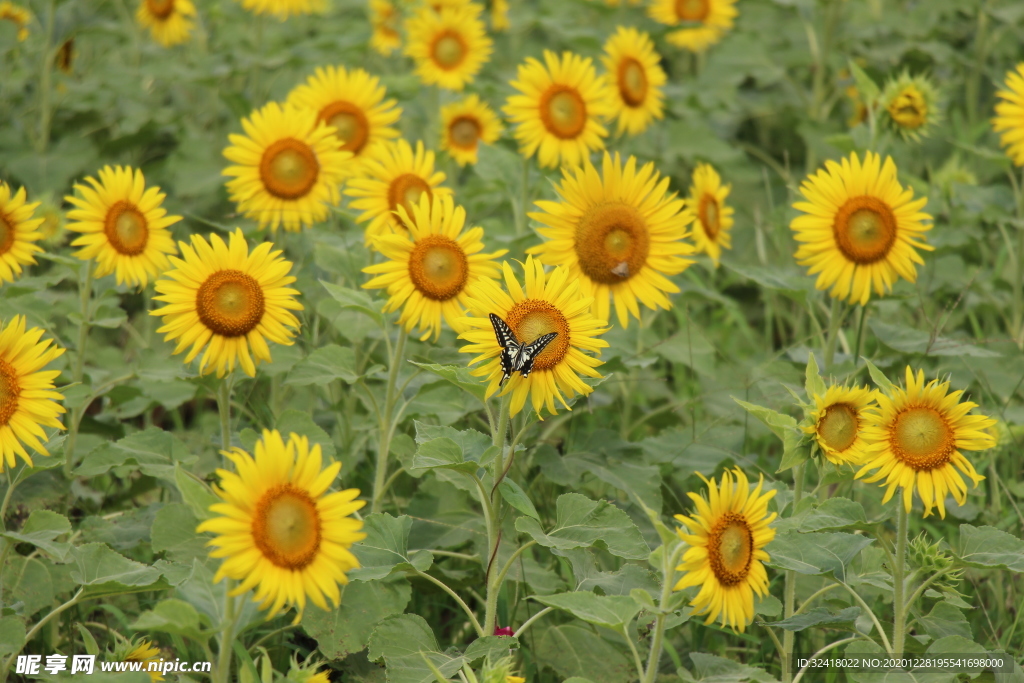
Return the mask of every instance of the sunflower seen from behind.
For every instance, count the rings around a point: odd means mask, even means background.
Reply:
[[[999,90],[996,94],[1000,101],[995,105],[996,116],[991,120],[994,131],[1000,135],[1000,143],[1013,163],[1018,166],[1024,166],[1024,62],[1020,62],[1014,69],[1009,71],[1006,76],[1005,89]]]
[[[300,322],[291,311],[303,310],[303,306],[294,298],[300,293],[289,286],[297,279],[289,274],[292,266],[270,242],[263,242],[250,251],[241,230],[236,228],[226,243],[218,234],[211,234],[209,241],[199,235],[191,235],[191,245],[179,242],[182,258],[172,257],[173,268],[154,284],[157,294],[153,299],[166,305],[150,313],[163,318],[163,326],[156,331],[165,335],[165,340],[175,342],[174,355],[189,349],[184,361],[187,365],[203,351],[198,367],[200,375],[214,371],[222,378],[238,364],[249,377],[255,376],[256,363],[252,360],[272,362],[268,341],[289,346]]]
[[[292,16],[326,13],[329,4],[324,0],[239,0],[243,8],[257,15],[270,15],[282,22]]]
[[[667,81],[666,75],[660,66],[660,58],[649,35],[632,28],[619,26],[615,34],[605,43],[602,61],[606,70],[606,77],[613,104],[611,115],[617,119],[617,133],[640,134],[655,121],[663,118],[664,93],[662,89]]]
[[[686,201],[688,207],[696,219],[693,235],[696,251],[708,254],[717,268],[723,249],[731,249],[731,229],[734,223],[734,209],[726,205],[726,201],[731,191],[731,185],[723,185],[720,176],[710,164],[700,163],[693,173],[688,197]]]
[[[890,126],[905,139],[917,141],[923,136],[927,136],[930,127],[934,126],[941,118],[941,112],[939,108],[937,91],[931,80],[922,75],[912,77],[908,72],[904,72],[888,82],[880,97],[880,102]]]
[[[493,42],[487,34],[477,5],[443,7],[438,12],[425,8],[418,11],[406,23],[407,42],[404,53],[413,58],[416,65],[416,73],[424,84],[459,91],[472,81],[490,58],[493,48]]]
[[[230,594],[239,595],[254,589],[253,600],[266,610],[268,619],[287,609],[298,608],[294,623],[298,623],[308,600],[325,611],[341,603],[339,586],[349,583],[345,573],[360,566],[349,548],[364,538],[361,521],[350,516],[365,505],[356,489],[328,492],[341,470],[340,461],[324,466],[320,444],[310,445],[308,437],[290,434],[286,443],[278,431],[264,430],[254,449],[254,457],[240,448],[222,452],[235,466],[235,471],[217,469],[220,484],[214,489],[221,501],[209,507],[218,516],[200,523],[196,532],[213,532],[211,557],[223,559],[214,579],[215,583],[227,577],[241,582]]]
[[[446,105],[441,109],[442,129],[441,149],[445,150],[461,166],[477,163],[478,149],[480,144],[492,144],[501,136],[502,126],[496,113],[474,93],[460,101]]]
[[[164,47],[171,47],[188,41],[194,26],[194,18],[196,14],[196,10],[192,0],[141,0],[136,12],[136,19],[141,26],[149,30],[150,34],[155,41]]]
[[[165,196],[158,187],[146,187],[142,170],[118,166],[106,166],[97,173],[98,178],[86,177],[86,184],[75,184],[76,195],[65,196],[65,200],[76,207],[67,214],[67,229],[82,234],[70,243],[81,249],[74,254],[79,259],[97,261],[95,277],[102,277],[114,272],[117,283],[143,287],[169,267],[168,256],[177,252],[169,227],[182,220],[181,216],[169,216],[162,206]]]
[[[866,387],[833,385],[828,387],[823,395],[816,394],[810,397],[813,401],[807,420],[803,427],[805,433],[812,435],[819,449],[827,460],[836,465],[862,465],[865,459],[868,443],[865,439],[865,430],[872,418],[871,413],[876,407],[876,392]]]
[[[668,33],[667,38],[669,43],[696,53],[703,52],[708,48],[721,40],[725,33],[732,29],[738,12],[735,6],[736,0],[652,0],[647,13],[651,18],[674,29]]]
[[[0,180],[0,286],[5,282],[12,282],[22,274],[24,266],[37,264],[34,255],[43,251],[36,243],[45,238],[41,228],[45,218],[34,215],[41,202],[28,203],[26,189],[22,187],[12,194],[12,188],[6,183]]]
[[[790,225],[800,246],[795,255],[799,265],[807,266],[809,275],[817,275],[816,287],[820,290],[829,289],[832,297],[863,305],[869,301],[872,291],[879,295],[886,294],[900,276],[912,283],[916,280],[916,265],[925,263],[917,250],[934,250],[924,240],[932,216],[922,212],[928,198],[913,199],[913,189],[902,187],[897,178],[897,168],[890,157],[882,163],[878,154],[867,151],[863,163],[855,152],[840,164],[830,160],[823,169],[805,179],[800,189],[805,200],[792,205],[804,214],[793,219]]]

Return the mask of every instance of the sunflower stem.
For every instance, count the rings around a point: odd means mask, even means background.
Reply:
[[[839,334],[840,323],[843,317],[842,304],[841,300],[833,297],[831,305],[828,330],[826,340],[826,344],[824,352],[824,369],[826,373],[830,372],[832,367]]]
[[[529,199],[530,158],[524,155],[523,160],[521,184],[520,210],[517,217],[516,228],[516,236],[523,236],[526,232],[528,223]]]
[[[893,655],[900,658],[904,651],[907,609],[905,590],[906,556],[906,550],[908,538],[908,513],[903,501],[897,501],[897,529],[896,550],[893,564],[894,596]]]
[[[80,317],[79,331],[76,349],[76,355],[72,378],[74,384],[79,384],[83,381],[86,350],[91,322],[91,300],[95,262],[90,260],[83,264],[84,272],[81,279],[79,291],[80,305],[79,313]],[[65,453],[64,472],[65,478],[70,479],[74,463],[74,453],[79,428],[84,411],[88,406],[84,405],[72,409],[70,417],[70,425],[65,443]]]
[[[664,644],[665,622],[667,616],[666,612],[675,582],[674,577],[677,563],[682,552],[687,546],[678,542],[670,555],[662,551],[662,573],[663,583],[659,603],[660,612],[657,616],[651,647],[645,672],[641,679],[642,683],[653,683],[656,678],[661,655]]]
[[[1011,337],[1017,344],[1024,351],[1024,227],[1018,227],[1018,242],[1013,261],[1015,266],[1016,285],[1014,289]],[[1024,221],[1024,169],[1022,169],[1021,181],[1017,183],[1015,174],[1011,170],[1009,174],[1016,205],[1018,219]]]
[[[231,446],[231,398],[233,386],[232,379],[233,375],[230,375],[221,381],[218,387],[217,400],[220,423],[221,448],[224,450],[229,450]]]
[[[233,580],[226,579],[225,607],[215,673],[212,683],[230,683],[230,673],[233,648],[234,632],[236,623],[235,606],[235,598],[231,594],[233,587]]]
[[[860,354],[862,346],[863,334],[865,322],[868,315],[868,309],[870,306],[870,299],[868,303],[861,306],[855,345],[853,352],[853,360],[855,368],[859,365]]]
[[[54,57],[54,52],[52,42],[55,20],[56,0],[49,0],[47,7],[47,14],[45,28],[45,35],[41,57],[40,82],[40,101],[38,150],[41,154],[46,152],[49,144],[52,115],[51,106],[51,79]]]
[[[481,502],[489,511],[486,515],[488,522],[488,553],[485,569],[486,591],[484,633],[491,636],[494,632],[497,616],[497,601],[504,575],[500,572],[492,572],[497,556],[500,539],[501,511],[501,496],[496,485],[491,490],[489,496],[482,496]],[[498,425],[493,435],[493,444],[498,450],[493,463],[492,481],[497,482],[505,470],[505,444],[509,421],[512,392],[508,391],[502,398],[498,416]]]
[[[782,677],[783,683],[790,683],[793,677],[792,662],[795,640],[795,632],[785,629],[783,636]],[[785,573],[784,598],[784,618],[791,618],[795,612],[796,572],[788,569]],[[796,515],[798,503],[802,500],[804,481],[804,462],[794,468],[794,493],[790,516]],[[831,339],[835,335],[829,335]],[[835,313],[835,306],[832,311]]]
[[[388,484],[387,471],[391,440],[394,432],[392,425],[396,400],[397,379],[400,366],[403,362],[406,342],[408,334],[404,326],[401,325],[397,341],[392,350],[389,366],[389,370],[383,410],[381,417],[379,445],[378,449],[371,509],[371,513],[379,513]]]

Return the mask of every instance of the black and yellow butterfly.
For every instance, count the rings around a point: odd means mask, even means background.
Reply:
[[[510,327],[503,319],[493,313],[489,316],[499,345],[502,349],[500,359],[503,377],[499,384],[499,388],[516,372],[520,372],[523,378],[528,377],[533,368],[534,360],[557,335],[556,331],[541,336],[529,344],[525,344],[519,341]]]

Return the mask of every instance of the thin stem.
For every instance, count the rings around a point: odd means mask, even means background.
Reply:
[[[643,663],[639,653],[628,632],[627,628],[624,627],[618,631],[629,647],[634,659],[634,664],[637,670],[638,680],[643,680],[645,672]]]
[[[231,396],[233,387],[232,376],[228,376],[221,381],[218,387],[217,401],[220,424],[221,448],[224,450],[229,450],[231,446]]]
[[[783,637],[782,678],[783,683],[790,683],[793,675],[792,666],[792,657],[795,641],[795,632],[785,629]],[[788,569],[785,573],[784,598],[784,618],[788,619],[795,614],[796,572]],[[804,464],[802,463],[794,468],[794,497],[791,509],[791,516],[795,514],[803,493],[804,479]],[[830,324],[830,345],[834,352],[834,331]],[[833,300],[833,318],[837,318],[835,304],[837,300]],[[826,367],[831,364],[830,358],[826,363]]]
[[[869,302],[860,307],[860,315],[853,354],[853,359],[855,367],[859,365],[860,354],[862,346],[863,334],[866,319],[868,315],[868,310],[870,306],[870,299]]]
[[[672,554],[668,557],[663,551],[662,558],[662,573],[663,583],[659,603],[662,612],[657,615],[653,637],[646,670],[641,683],[654,683],[657,673],[664,641],[665,623],[666,615],[665,611],[671,596],[672,588],[675,584],[674,575],[678,559],[686,546],[680,543],[676,547]]]
[[[416,575],[427,580],[436,585],[447,593],[457,602],[467,615],[479,637],[483,637],[486,633],[472,611],[459,595],[443,582],[428,574],[413,567],[412,570]],[[491,633],[494,633],[492,628]]]
[[[551,607],[546,607],[541,610],[532,616],[526,621],[514,632],[513,637],[519,637],[536,621],[555,609]]]
[[[784,646],[779,640],[774,631],[770,626],[764,625],[764,628],[773,642],[779,654],[781,660],[785,655]]]
[[[528,223],[529,199],[530,158],[524,155],[522,170],[522,181],[520,203],[520,209],[516,226],[516,235],[520,236],[526,233]]]
[[[825,372],[829,372],[832,368],[838,336],[839,329],[842,316],[842,304],[841,300],[833,297],[831,305],[829,324],[824,355],[824,368]]]
[[[904,651],[906,624],[907,606],[905,594],[906,549],[908,538],[908,514],[905,506],[901,500],[897,504],[898,513],[897,520],[897,540],[893,574],[894,586],[893,654],[900,657]]]
[[[888,654],[894,654],[894,650],[880,622],[874,612],[854,589],[844,582],[838,582],[838,584],[846,589],[864,611],[872,620],[883,642],[883,644]]]
[[[1011,337],[1017,343],[1020,348],[1024,349],[1024,307],[1024,258],[1024,228],[1019,223],[1017,227],[1018,235],[1018,242],[1016,250],[1015,266],[1016,284],[1014,289]],[[1013,171],[1009,172],[1015,197],[1017,210],[1017,217],[1020,221],[1024,221],[1024,170],[1022,170],[1021,182],[1017,183]]]
[[[839,584],[832,583],[817,591],[805,600],[799,609],[796,610],[795,614],[800,614],[804,612],[816,598],[835,588],[839,587]]]
[[[908,612],[913,605],[930,585],[947,574],[949,570],[940,570],[923,582],[921,584],[905,603],[905,607]]]
[[[485,571],[486,591],[484,628],[487,635],[494,632],[497,616],[497,600],[502,584],[492,572],[492,566],[496,558],[500,541],[501,508],[502,498],[494,486],[485,499],[490,506],[488,529],[488,557]],[[498,424],[493,436],[493,445],[497,448],[498,452],[493,462],[492,480],[497,483],[505,470],[505,441],[508,428],[512,393],[509,392],[502,397],[498,417]]]
[[[385,402],[381,415],[380,434],[376,465],[371,512],[380,513],[387,482],[387,470],[391,439],[393,434],[392,423],[397,392],[397,379],[400,367],[403,361],[406,342],[408,334],[404,326],[401,325],[396,345],[392,348],[385,398]]]
[[[79,313],[81,318],[72,378],[74,383],[81,383],[84,376],[84,368],[88,336],[91,323],[91,300],[94,268],[95,264],[91,259],[83,264],[84,274],[80,282],[79,297],[80,308]],[[86,404],[73,409],[70,416],[71,423],[65,443],[65,455],[64,470],[65,478],[70,479],[74,463],[74,454],[80,423],[85,410],[89,406],[87,401]]]
[[[280,634],[291,629],[298,628],[301,624],[288,624],[272,631],[266,634],[253,643],[248,649],[249,654],[255,652],[259,646]]]
[[[213,683],[230,683],[230,673],[233,645],[235,635],[234,630],[236,618],[235,609],[235,598],[231,594],[234,581],[228,578],[225,590],[225,607],[218,653],[216,669],[214,673]]]
[[[515,560],[526,550],[536,544],[536,541],[531,540],[519,548],[511,555],[502,568],[497,576],[495,583],[500,586],[503,581],[510,570]]]
[[[4,678],[10,670],[13,663],[25,644],[29,643],[50,621],[78,603],[84,593],[85,588],[81,587],[75,595],[66,602],[55,608],[32,627],[28,632],[25,637],[23,645],[10,654],[5,663],[3,669]]]
[[[819,650],[811,657],[809,661],[813,661],[818,657],[826,652],[841,646],[861,639],[861,635],[852,637],[833,642]],[[803,667],[794,679],[792,683],[799,683],[809,665],[809,663]]]
[[[54,57],[52,38],[54,30],[56,0],[49,0],[45,28],[45,37],[41,54],[40,79],[40,101],[38,150],[42,153],[46,152],[49,144],[52,115],[51,106],[51,80]]]
[[[15,480],[11,474],[10,467],[5,470],[8,482],[8,486],[3,498],[2,503],[0,503],[0,529],[6,531],[6,514],[16,485]],[[0,567],[2,567],[2,563],[0,563]]]

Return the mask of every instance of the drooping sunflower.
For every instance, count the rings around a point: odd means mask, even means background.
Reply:
[[[369,0],[370,22],[373,30],[370,41],[370,46],[380,54],[387,56],[402,46],[401,36],[398,29],[400,18],[399,12],[394,3],[389,0]]]
[[[1000,135],[1000,142],[1015,165],[1024,167],[1024,62],[1020,62],[1012,71],[1007,72],[1005,89],[997,92],[997,96],[1000,100],[995,107],[996,116],[992,120],[993,130]]]
[[[731,185],[723,185],[720,176],[710,164],[700,163],[694,171],[691,181],[690,194],[686,201],[688,208],[696,215],[696,225],[693,232],[696,251],[708,254],[717,268],[720,261],[722,249],[731,249],[731,231],[734,221],[733,217],[734,209],[725,203],[731,191]]]
[[[402,111],[394,99],[385,100],[386,92],[379,79],[360,68],[347,69],[343,66],[337,67],[330,66],[318,69],[304,84],[295,87],[286,100],[300,108],[311,109],[317,113],[318,120],[327,124],[341,141],[341,149],[349,152],[355,157],[352,161],[352,173],[357,173],[363,159],[373,155],[383,141],[396,138],[400,135],[393,126],[400,118]]]
[[[192,0],[142,0],[137,9],[136,18],[141,26],[148,29],[154,40],[164,47],[169,47],[186,42],[194,26],[193,18],[196,14],[196,10]]]
[[[405,53],[415,61],[417,74],[425,85],[433,85],[452,90],[461,90],[472,81],[489,59],[493,49],[493,42],[488,36],[478,8],[467,7],[443,7],[439,13],[426,8],[417,12],[406,23],[407,42]]]
[[[517,124],[514,133],[520,147],[520,153],[527,157],[537,154],[541,167],[578,166],[591,151],[603,149],[608,132],[598,119],[610,116],[612,108],[606,82],[597,76],[592,60],[566,51],[560,58],[555,52],[544,50],[545,65],[531,57],[518,67],[517,79],[510,84],[521,93],[509,97],[503,110],[511,123]]]
[[[375,237],[390,233],[407,234],[407,228],[395,212],[399,205],[403,206],[407,214],[412,215],[412,209],[424,194],[431,197],[451,194],[451,189],[439,186],[446,178],[445,173],[434,170],[435,156],[434,151],[427,151],[421,141],[417,142],[415,151],[406,140],[400,139],[382,146],[379,153],[365,163],[362,177],[354,178],[347,183],[345,193],[352,198],[351,207],[362,212],[357,218],[358,223],[368,222],[365,233],[367,243],[372,244]]]
[[[353,172],[352,153],[343,148],[333,129],[318,118],[318,112],[287,103],[283,106],[271,101],[242,122],[246,135],[229,134],[231,144],[222,154],[234,164],[225,168],[222,174],[233,178],[226,183],[231,198],[245,216],[257,220],[261,229],[269,225],[273,233],[282,225],[286,231],[296,231],[327,219],[329,208],[340,200],[339,186],[346,177]]]
[[[807,201],[797,202],[792,206],[805,214],[794,218],[790,225],[800,246],[795,255],[799,265],[809,266],[809,275],[819,274],[816,283],[818,289],[831,288],[831,296],[863,305],[869,300],[872,289],[879,295],[886,293],[899,276],[913,283],[916,279],[915,264],[924,264],[916,249],[933,250],[924,240],[924,233],[931,229],[930,216],[921,211],[927,202],[927,198],[913,199],[913,189],[900,186],[895,165],[889,156],[882,165],[879,155],[868,151],[862,164],[855,152],[839,164],[830,160],[823,169],[805,179],[801,186],[801,192]]]
[[[648,34],[635,29],[619,26],[616,32],[605,44],[602,60],[606,70],[606,77],[613,104],[611,114],[617,118],[617,131],[620,135],[624,132],[634,135],[641,133],[655,120],[662,120],[664,95],[662,88],[668,79],[659,64],[660,59]]]
[[[245,9],[259,15],[272,15],[284,22],[290,16],[317,14],[323,14],[327,9],[327,0],[239,0]]]
[[[550,414],[556,414],[555,398],[568,410],[564,395],[589,394],[594,390],[581,380],[579,374],[596,379],[602,376],[594,369],[604,362],[586,352],[598,353],[609,344],[598,337],[608,330],[605,322],[594,317],[590,311],[592,299],[581,294],[578,281],[572,279],[569,269],[559,266],[546,275],[541,262],[528,255],[525,265],[525,288],[520,284],[507,260],[502,266],[507,292],[502,290],[495,280],[480,278],[469,290],[468,308],[473,316],[460,319],[464,330],[459,337],[471,343],[461,348],[460,352],[479,354],[470,364],[483,364],[472,371],[473,375],[487,379],[487,397],[498,391],[502,373],[499,357],[501,351],[488,315],[496,314],[506,322],[521,343],[531,343],[539,337],[552,332],[558,334],[535,359],[532,371],[526,379],[516,372],[506,383],[500,395],[512,392],[511,415],[519,413],[529,397],[538,416],[545,407]]]
[[[685,241],[693,215],[684,210],[684,202],[668,192],[669,179],[661,177],[650,162],[638,170],[635,157],[630,156],[624,167],[618,154],[613,157],[605,151],[601,173],[586,159],[582,167],[563,169],[563,180],[556,189],[561,201],[539,201],[535,203],[542,211],[528,215],[545,226],[538,232],[548,240],[527,250],[538,256],[545,265],[566,265],[573,280],[578,280],[582,296],[593,299],[593,315],[600,320],[609,320],[611,299],[620,325],[627,327],[630,314],[639,320],[638,300],[651,309],[672,307],[666,293],[677,293],[680,289],[665,277],[679,274],[693,262],[683,257],[693,252],[693,247]]]
[[[474,93],[460,101],[445,106],[441,108],[442,126],[441,148],[447,151],[460,166],[477,163],[479,143],[491,144],[501,136],[502,128],[498,115]]]
[[[937,507],[941,518],[945,517],[945,497],[949,492],[960,505],[965,504],[967,488],[960,473],[971,479],[976,487],[984,478],[962,454],[961,450],[974,451],[987,449],[995,446],[995,440],[985,430],[995,424],[995,420],[979,414],[968,414],[977,404],[960,400],[964,390],[949,391],[950,383],[935,379],[925,385],[923,369],[915,374],[909,365],[906,369],[906,388],[894,387],[892,396],[878,392],[878,407],[873,411],[871,423],[865,427],[865,438],[868,442],[866,461],[855,477],[861,478],[872,470],[878,470],[864,481],[870,483],[885,479],[886,492],[883,503],[892,499],[897,487],[901,487],[905,511],[910,512],[915,489],[924,506],[924,517],[930,516],[933,506]]]
[[[31,467],[32,460],[24,445],[45,456],[49,455],[41,440],[46,437],[42,427],[64,428],[58,416],[66,411],[57,401],[62,401],[65,397],[55,390],[53,381],[60,374],[59,370],[43,371],[43,367],[64,353],[64,349],[52,345],[52,340],[40,341],[44,331],[40,328],[27,329],[25,316],[15,316],[5,326],[0,321],[0,472],[5,467],[15,467],[17,455]]]
[[[136,662],[143,665],[142,670],[146,672],[153,683],[164,680],[164,676],[159,669],[152,670],[148,668],[148,663],[158,661],[161,657],[160,649],[144,638],[136,642],[133,638],[115,650],[114,657],[115,661]]]
[[[813,395],[814,407],[810,414],[810,423],[803,428],[806,433],[813,434],[817,445],[828,460],[838,466],[846,464],[861,465],[865,461],[867,443],[864,430],[870,421],[870,411],[876,407],[876,392],[866,387],[850,387],[833,385],[828,387],[824,395]]]
[[[292,266],[270,242],[263,242],[250,252],[240,228],[230,235],[228,245],[219,235],[211,234],[209,243],[200,235],[191,235],[191,246],[183,242],[179,243],[183,258],[170,257],[175,267],[154,284],[158,295],[153,299],[168,304],[150,313],[163,318],[164,325],[158,331],[169,341],[176,340],[175,355],[192,346],[183,362],[189,363],[203,350],[198,372],[205,374],[215,369],[219,378],[231,372],[237,362],[248,376],[255,376],[255,366],[250,352],[259,360],[272,362],[267,340],[289,346],[300,323],[291,311],[304,309],[294,297],[300,293],[288,287],[296,278],[288,274]]]
[[[768,577],[763,563],[771,560],[763,548],[775,538],[775,530],[769,527],[777,513],[768,513],[767,503],[776,493],[775,489],[762,493],[763,475],[752,492],[743,470],[736,468],[732,474],[728,470],[722,474],[720,487],[713,478],[708,482],[708,497],[687,493],[696,506],[696,512],[690,516],[676,515],[676,519],[685,525],[689,533],[680,528],[677,532],[680,538],[689,545],[677,570],[685,572],[673,589],[679,590],[692,586],[700,586],[700,590],[691,603],[698,615],[708,613],[705,623],[709,624],[720,617],[720,623],[742,633],[754,617],[754,594],[764,597],[768,592]]]
[[[10,185],[0,180],[0,286],[4,282],[12,282],[21,275],[24,265],[35,265],[34,254],[44,251],[36,243],[45,237],[39,229],[45,220],[41,217],[33,217],[41,202],[27,203],[26,198],[27,194],[24,186],[12,195]]]
[[[327,492],[342,468],[339,461],[322,468],[321,446],[309,444],[307,437],[291,433],[286,444],[278,431],[264,430],[255,447],[255,458],[240,448],[221,452],[234,463],[236,472],[217,469],[221,484],[214,489],[223,502],[209,506],[211,511],[222,515],[202,522],[196,532],[213,532],[211,557],[225,558],[213,580],[218,581],[226,577],[242,582],[231,592],[235,596],[256,588],[253,598],[263,609],[269,609],[267,619],[294,606],[299,611],[293,623],[298,623],[308,599],[323,610],[329,610],[328,599],[336,608],[342,599],[338,586],[347,584],[346,572],[360,566],[349,548],[364,537],[362,522],[350,516],[366,503],[357,499],[359,489]]]
[[[5,20],[9,21],[15,24],[17,28],[17,40],[20,42],[27,39],[30,32],[28,26],[31,21],[32,16],[29,10],[8,0],[4,0],[0,2],[0,21]]]
[[[737,12],[735,5],[736,0],[653,0],[647,12],[651,18],[671,27],[682,27],[669,33],[666,38],[670,43],[693,52],[702,52],[715,43],[719,42],[725,33],[732,29]]]
[[[887,114],[887,118],[891,127],[907,139],[915,141],[928,134],[928,129],[941,119],[941,111],[939,107],[937,91],[931,80],[922,75],[910,76],[909,72],[902,72],[899,77],[888,82],[881,96],[880,101]]]
[[[177,253],[169,227],[183,219],[179,216],[169,216],[162,206],[165,196],[158,187],[146,188],[143,173],[138,168],[105,166],[97,173],[99,179],[85,177],[89,186],[77,183],[74,188],[79,196],[67,195],[65,200],[77,207],[69,212],[67,229],[82,234],[72,242],[72,246],[83,247],[74,255],[81,260],[95,259],[97,263],[95,275],[99,278],[114,272],[117,283],[145,287],[150,280],[169,268],[168,255]]]
[[[362,272],[377,275],[362,287],[369,289],[387,289],[389,296],[385,311],[403,310],[398,321],[410,333],[417,325],[422,333],[421,342],[432,336],[436,340],[440,334],[442,318],[454,329],[458,329],[457,320],[465,314],[467,292],[481,278],[497,278],[500,270],[495,260],[508,252],[483,253],[483,228],[474,227],[464,231],[466,215],[464,208],[455,204],[451,195],[430,197],[423,195],[410,214],[401,205],[398,209],[404,223],[409,226],[409,234],[382,235],[375,240],[375,248],[389,260],[364,268]]]

